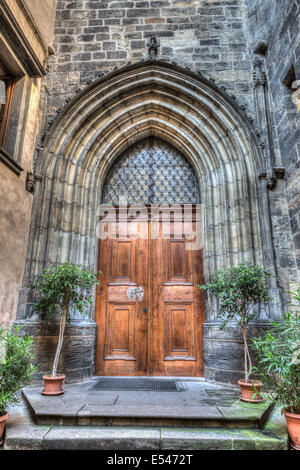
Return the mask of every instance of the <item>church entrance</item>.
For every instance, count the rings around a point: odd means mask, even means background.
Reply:
[[[106,227],[111,224],[108,237],[100,239],[98,268],[102,273],[96,299],[95,319],[98,327],[96,365],[95,375],[122,376],[203,376],[202,345],[202,325],[205,320],[203,293],[196,287],[203,282],[202,246],[191,243],[192,236],[184,229],[189,226],[190,232],[195,233],[199,224],[197,217],[197,205],[200,201],[197,179],[188,161],[173,147],[158,139],[148,138],[136,144],[124,153],[111,168],[105,181],[102,200],[108,211],[110,203],[112,210],[105,220]],[[127,200],[127,207],[118,205],[120,195]]]

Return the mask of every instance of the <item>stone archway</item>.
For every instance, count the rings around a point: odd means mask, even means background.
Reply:
[[[212,271],[245,258],[266,265],[275,273],[274,258],[266,186],[257,179],[258,173],[265,170],[263,154],[251,124],[229,97],[209,81],[179,67],[161,61],[150,61],[128,66],[104,76],[92,84],[69,103],[50,129],[35,171],[44,176],[44,182],[35,194],[25,279],[30,279],[49,263],[70,262],[94,268],[97,262],[96,216],[106,174],[117,157],[135,142],[149,136],[161,138],[178,149],[193,166],[200,185],[201,201],[205,207],[204,246],[204,274],[206,279]],[[239,345],[233,332],[225,337],[227,348],[236,358],[226,357],[220,360],[221,366],[215,363],[224,345],[215,321],[216,305],[209,297],[206,301],[207,321],[204,330],[204,359],[207,377],[232,381],[240,367]],[[87,323],[75,322],[70,329],[70,341],[65,343],[72,376],[79,378],[93,373],[95,326],[92,313]],[[19,319],[31,316],[30,298],[25,288],[21,294]],[[276,279],[272,286],[275,301],[269,306],[273,316],[277,315],[280,305]],[[45,326],[32,326],[35,335],[40,327],[42,349]]]

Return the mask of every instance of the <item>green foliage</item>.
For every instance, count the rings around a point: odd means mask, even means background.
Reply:
[[[281,321],[272,321],[272,327],[269,331],[265,331],[259,338],[252,339],[253,347],[257,355],[257,366],[255,369],[262,375],[266,389],[273,399],[278,399],[283,406],[283,410],[289,410],[294,413],[300,414],[300,313],[286,313]],[[297,301],[300,306],[300,288],[292,295]]]
[[[71,314],[72,311],[85,315],[87,305],[93,302],[92,294],[93,286],[99,284],[97,274],[90,270],[86,270],[79,266],[68,264],[67,263],[60,265],[54,265],[49,268],[44,270],[35,280],[31,285],[39,293],[39,299],[35,306],[35,310],[39,311],[43,317],[52,315],[57,313],[61,314],[64,306],[67,306],[67,322],[70,322]]]
[[[61,317],[60,323],[58,344],[55,355],[52,371],[52,376],[55,377],[57,372],[58,363],[62,347],[66,322],[70,322],[71,318],[71,311],[78,312],[82,315],[86,315],[86,307],[93,302],[92,291],[94,286],[98,284],[97,274],[90,270],[86,270],[80,266],[73,265],[65,263],[61,265],[53,265],[38,276],[31,285],[39,293],[39,299],[35,306],[35,310],[39,311],[42,317],[49,316],[59,313]]]
[[[19,336],[18,333],[21,327],[18,327],[13,330],[9,331],[0,328],[0,416],[4,416],[7,405],[18,403],[19,399],[18,392],[22,387],[29,384],[36,369],[32,364],[33,356],[32,348],[33,344],[33,338],[29,336]]]
[[[221,329],[225,328],[227,323],[233,319],[237,320],[240,325],[246,325],[258,316],[258,312],[255,311],[254,307],[261,303],[267,303],[270,299],[268,285],[268,279],[272,276],[268,270],[260,266],[245,261],[228,269],[223,268],[216,272],[212,273],[208,284],[199,287],[220,298],[221,304],[218,315],[223,321]]]
[[[207,291],[220,298],[221,304],[220,308],[218,312],[218,317],[222,319],[220,329],[224,329],[229,322],[235,319],[242,328],[244,347],[244,361],[245,381],[248,382],[252,369],[252,361],[249,350],[247,340],[247,327],[250,321],[258,317],[258,312],[254,309],[258,304],[268,302],[270,299],[268,285],[268,280],[271,276],[269,270],[257,265],[244,261],[236,266],[233,266],[228,269],[223,268],[216,272],[212,273],[209,283],[198,287]]]

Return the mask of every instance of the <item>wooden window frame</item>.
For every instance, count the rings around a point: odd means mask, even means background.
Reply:
[[[8,127],[8,125],[10,113],[12,102],[15,84],[14,78],[10,77],[1,77],[0,75],[0,80],[4,81],[6,85],[6,103],[2,106],[4,106],[3,118],[0,122],[0,147],[4,148],[5,147],[5,143]]]

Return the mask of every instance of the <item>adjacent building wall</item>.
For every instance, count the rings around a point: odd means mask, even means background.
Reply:
[[[53,31],[53,27],[56,11],[56,6],[57,0],[23,0],[23,3],[30,13],[33,19],[35,25],[41,34],[45,43],[48,45],[52,43]]]
[[[18,300],[18,296],[23,276],[33,195],[26,188],[27,173],[33,171],[33,157],[35,149],[36,136],[39,130],[39,119],[40,97],[42,76],[46,73],[45,65],[48,58],[48,46],[52,37],[56,0],[47,0],[42,2],[33,0],[22,1],[18,0],[0,0],[0,59],[7,61],[16,80],[14,104],[10,114],[7,141],[4,151],[0,149],[0,300],[0,324],[11,324],[15,318]]]

